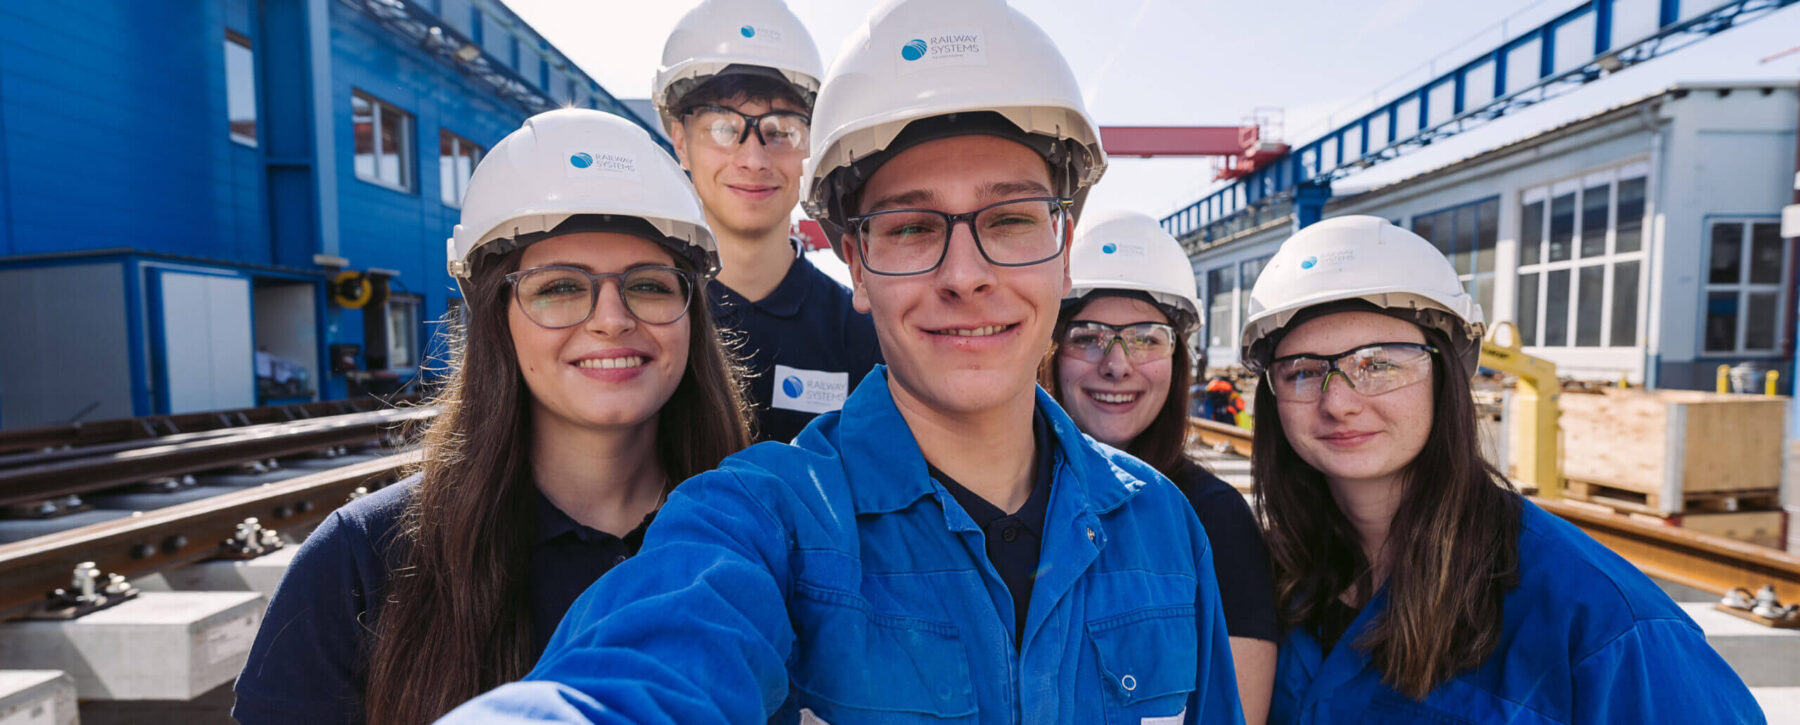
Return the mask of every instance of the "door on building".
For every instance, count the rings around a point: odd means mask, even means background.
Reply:
[[[156,380],[156,407],[159,413],[180,413],[252,407],[256,404],[253,352],[251,291],[249,279],[228,274],[152,269],[150,274],[153,368]]]
[[[279,279],[257,278],[253,292],[256,391],[258,405],[275,405],[316,400],[322,375],[317,316],[320,289],[317,283]]]

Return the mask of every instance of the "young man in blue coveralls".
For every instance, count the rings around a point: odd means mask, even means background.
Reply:
[[[840,409],[851,388],[881,360],[870,317],[853,309],[849,291],[799,254],[800,245],[789,237],[790,217],[798,201],[802,163],[810,151],[810,115],[822,72],[818,52],[804,25],[778,0],[707,0],[683,16],[667,39],[652,91],[661,120],[701,199],[708,223],[718,237],[721,271],[706,287],[712,313],[750,369],[747,384],[758,440],[790,441],[818,414]]]
[[[904,0],[883,5],[845,45],[819,93],[815,125],[822,131],[806,176],[808,211],[832,227],[853,272],[855,305],[872,313],[885,357],[838,412],[821,415],[790,445],[761,443],[677,487],[648,532],[640,553],[605,576],[572,607],[529,680],[494,690],[448,715],[448,722],[547,721],[630,723],[1240,723],[1227,636],[1206,535],[1179,491],[1146,463],[1090,441],[1033,381],[1070,282],[1067,251],[1077,202],[1105,169],[1099,138],[1065,59],[1037,25],[999,0]]]

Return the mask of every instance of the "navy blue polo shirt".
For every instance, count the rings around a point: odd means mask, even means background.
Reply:
[[[237,700],[232,716],[245,723],[281,723],[362,722],[369,641],[388,588],[389,572],[404,564],[406,548],[397,528],[420,480],[417,475],[358,499],[333,512],[301,545],[273,596],[248,659],[236,683]],[[622,538],[574,522],[533,487],[535,514],[524,582],[533,635],[531,658],[540,656],[571,603],[605,572],[637,551],[650,517]]]
[[[929,474],[943,486],[983,532],[987,556],[1011,594],[1015,611],[1015,648],[1020,646],[1031,594],[1038,572],[1044,524],[1046,518],[1055,461],[1055,442],[1049,438],[1046,422],[1041,413],[1034,415],[1033,430],[1036,452],[1031,493],[1018,510],[1009,515],[928,463]]]
[[[1214,565],[1229,635],[1278,642],[1281,636],[1274,603],[1274,591],[1267,548],[1258,525],[1244,496],[1228,484],[1192,461],[1184,458],[1172,480],[1189,501],[1204,528],[1213,551]]]
[[[753,303],[716,280],[707,285],[707,298],[716,321],[752,374],[747,386],[756,423],[756,440],[791,441],[816,415],[840,409],[849,392],[882,359],[871,318],[853,309],[850,290],[815,267],[805,257],[797,256],[776,288],[764,298]]]

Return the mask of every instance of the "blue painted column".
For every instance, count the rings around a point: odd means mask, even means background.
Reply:
[[[1295,186],[1294,208],[1295,232],[1323,219],[1323,207],[1331,197],[1331,189],[1329,180],[1317,179]]]

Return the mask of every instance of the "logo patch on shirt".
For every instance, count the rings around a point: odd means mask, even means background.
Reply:
[[[774,391],[771,408],[820,414],[840,409],[848,396],[848,373],[807,370],[777,364],[774,369]]]

